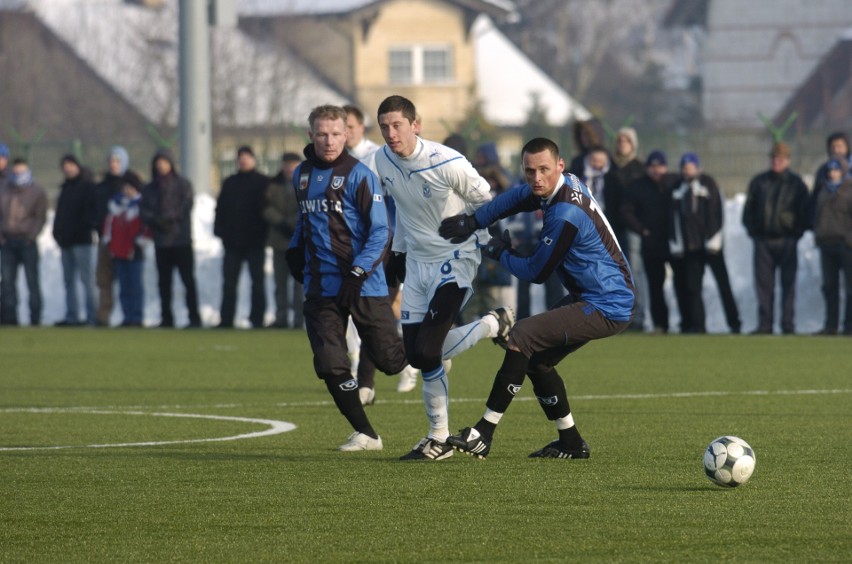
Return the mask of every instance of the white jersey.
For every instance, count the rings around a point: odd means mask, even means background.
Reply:
[[[375,160],[375,153],[381,147],[379,145],[364,136],[361,141],[354,147],[347,149],[350,154],[376,173]]]
[[[409,157],[403,158],[395,154],[385,145],[375,153],[376,168],[384,190],[394,198],[397,212],[396,231],[392,250],[407,253],[408,258],[422,262],[441,262],[459,252],[475,256],[479,260],[478,244],[483,245],[489,241],[487,230],[481,229],[461,244],[452,243],[439,235],[438,230],[442,220],[462,213],[472,214],[481,206],[491,200],[490,185],[478,173],[467,159],[456,151],[441,144],[418,138],[415,150]]]

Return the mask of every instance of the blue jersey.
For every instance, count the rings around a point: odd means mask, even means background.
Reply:
[[[521,256],[510,252],[502,253],[500,263],[518,278],[541,284],[555,271],[570,294],[590,304],[609,319],[616,321],[629,321],[635,299],[635,288],[630,268],[606,219],[588,189],[574,175],[568,175],[548,199],[544,200],[534,194],[527,184],[505,192],[477,210],[475,216],[480,226],[487,226],[502,218],[521,212],[529,212],[541,209],[543,213],[543,223],[538,242],[531,256]]]
[[[304,275],[305,296],[337,296],[342,279],[357,265],[369,273],[360,295],[369,297],[388,296],[382,261],[391,241],[388,215],[378,178],[367,166],[345,152],[332,163],[327,163],[315,157],[312,144],[305,149],[307,160],[300,164],[294,172],[294,187],[298,208],[297,222],[290,248],[304,248],[306,264]]]

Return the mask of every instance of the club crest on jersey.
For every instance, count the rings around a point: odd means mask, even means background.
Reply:
[[[305,190],[308,188],[309,182],[309,174],[302,174],[301,176],[300,174],[299,185],[299,189],[301,190]]]
[[[424,184],[422,188],[422,193],[424,198],[431,198],[431,189],[429,185],[428,184]]]
[[[334,176],[333,178],[332,176],[331,187],[332,189],[337,190],[344,186],[344,177],[342,176]]]

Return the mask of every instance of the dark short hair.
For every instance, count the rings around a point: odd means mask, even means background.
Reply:
[[[356,106],[347,104],[347,105],[342,106],[347,115],[354,115],[358,123],[363,125],[365,121],[365,116],[361,109]]]
[[[28,161],[24,158],[22,157],[18,157],[13,160],[12,164],[13,166],[22,164],[27,165],[28,165]]]
[[[527,142],[522,149],[521,155],[539,153],[543,151],[549,151],[557,161],[560,157],[558,145],[550,139],[542,137],[537,137]]]
[[[301,156],[294,152],[284,152],[281,158],[282,162],[300,162],[303,160]]]
[[[410,123],[414,123],[417,119],[417,112],[414,104],[408,99],[399,95],[392,95],[383,100],[377,111],[377,116],[397,111],[401,112],[402,116],[407,119]]]

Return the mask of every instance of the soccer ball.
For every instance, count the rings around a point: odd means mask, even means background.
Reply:
[[[748,481],[755,469],[756,459],[754,451],[744,440],[733,436],[722,436],[715,439],[710,443],[705,451],[703,461],[706,476],[715,484],[725,487],[736,487]]]

